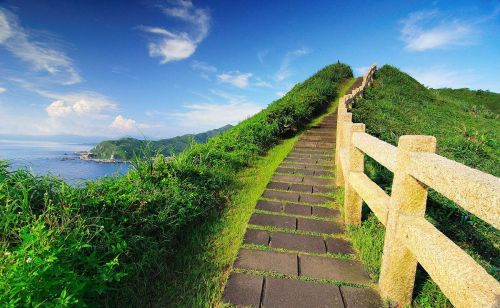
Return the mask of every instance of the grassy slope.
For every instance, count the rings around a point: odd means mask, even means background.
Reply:
[[[446,89],[440,90],[427,89],[409,76],[390,66],[384,66],[376,73],[374,87],[367,90],[364,99],[357,104],[353,111],[354,122],[366,123],[367,132],[395,145],[399,136],[411,134],[433,135],[437,137],[439,154],[496,176],[500,176],[500,153],[498,145],[500,126],[497,115],[487,108],[500,105],[499,94],[489,93],[482,98],[475,91]],[[491,274],[499,278],[498,268],[500,264],[498,259],[500,238],[498,231],[460,208],[436,192],[430,191],[427,207],[427,218],[439,229],[476,259]],[[362,259],[374,279],[378,279],[384,236],[384,228],[365,205],[364,212],[364,221],[361,227],[350,230],[354,245],[360,250]],[[446,307],[451,305],[423,270],[419,269],[415,291],[414,305],[421,307]],[[367,159],[366,168],[367,174],[389,193],[393,175],[371,159]]]
[[[231,199],[230,206],[220,215],[212,215],[200,225],[195,225],[185,232],[186,236],[179,239],[182,244],[182,248],[168,266],[161,268],[162,273],[154,283],[150,281],[144,284],[144,289],[136,289],[137,293],[131,295],[125,302],[134,301],[133,306],[141,306],[146,304],[163,306],[167,305],[178,307],[210,307],[218,304],[232,264],[242,243],[244,233],[249,219],[259,198],[278,166],[291,150],[299,135],[285,140],[280,144],[273,148],[264,156],[258,159],[250,168],[243,171],[238,174],[240,186]],[[338,102],[338,96],[325,113],[314,120],[311,125],[318,123],[325,115],[335,110]],[[345,83],[339,91],[341,96],[356,79],[352,79]],[[154,297],[155,303],[151,302]]]

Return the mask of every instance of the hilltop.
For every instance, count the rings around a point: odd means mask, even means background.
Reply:
[[[159,152],[164,155],[167,156],[181,152],[194,142],[197,143],[205,143],[211,138],[228,130],[234,126],[231,125],[227,125],[219,128],[196,134],[188,134],[171,138],[154,141],[144,140],[128,137],[117,140],[109,140],[103,141],[98,144],[90,151],[95,159],[110,159],[126,161],[133,159],[135,155],[144,156],[142,152],[147,150],[153,153]]]

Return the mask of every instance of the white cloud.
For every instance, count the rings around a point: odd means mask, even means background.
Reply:
[[[191,67],[192,69],[201,71],[207,73],[215,73],[217,72],[217,68],[216,67],[205,62],[194,60],[193,62],[192,60]]]
[[[4,93],[8,90],[6,88],[2,87],[0,87],[0,94]]]
[[[176,0],[172,6],[164,7],[160,7],[165,15],[181,20],[193,26],[193,30],[191,34],[183,32],[175,32],[159,27],[139,27],[144,31],[158,36],[149,43],[148,46],[150,56],[162,58],[160,63],[164,64],[169,62],[181,60],[188,58],[195,52],[199,44],[205,39],[208,34],[210,26],[210,15],[207,10],[194,7],[191,1],[187,0]]]
[[[4,47],[16,57],[24,62],[29,63],[32,69],[36,72],[48,74],[50,81],[54,81],[58,83],[67,85],[81,82],[81,78],[74,67],[71,59],[63,52],[49,45],[49,42],[34,39],[30,32],[22,27],[19,23],[18,18],[10,12],[0,7],[0,45]]]
[[[229,124],[235,124],[259,112],[263,107],[246,99],[245,97],[231,95],[224,92],[214,91],[212,93],[225,100],[225,102],[215,103],[197,103],[189,104],[184,107],[188,110],[184,112],[178,112],[170,115],[174,118],[179,122],[179,126],[196,128],[198,130],[203,130],[216,128]]]
[[[257,57],[260,63],[263,63],[264,62],[264,58],[269,54],[269,50],[265,49],[266,50],[261,50],[257,52]]]
[[[242,73],[238,71],[232,71],[230,72],[225,72],[221,74],[217,75],[218,80],[222,82],[231,84],[232,85],[241,88],[246,88],[249,84],[249,79],[251,78],[253,74],[251,73]]]
[[[363,67],[358,67],[354,68],[354,71],[359,75],[364,75],[367,71],[369,68],[369,66],[361,66]]]
[[[38,92],[48,98],[54,99],[54,101],[48,105],[45,109],[49,117],[54,118],[80,117],[101,118],[108,112],[117,110],[117,105],[108,98],[100,94],[93,92],[83,92],[67,94],[56,94],[54,93]]]
[[[433,49],[442,49],[450,47],[462,46],[474,44],[476,39],[476,30],[473,23],[455,18],[448,18],[440,13],[436,10],[430,11],[418,11],[409,15],[406,19],[402,20],[401,37],[405,44],[405,49],[412,51],[423,51]]]
[[[282,81],[286,79],[292,75],[292,71],[290,67],[291,63],[296,59],[300,57],[310,53],[310,50],[306,48],[301,48],[294,51],[288,52],[285,55],[285,56],[282,61],[279,69],[274,78],[278,81]]]
[[[150,125],[139,123],[136,121],[130,118],[126,118],[121,115],[117,115],[109,127],[120,132],[128,132],[136,130],[143,128],[147,128],[151,127]]]

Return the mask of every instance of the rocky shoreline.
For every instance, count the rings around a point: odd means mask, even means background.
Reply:
[[[94,154],[92,152],[88,151],[76,151],[78,152],[74,152],[74,154],[79,157],[77,158],[80,160],[90,161],[98,163],[130,163],[130,161],[115,159],[112,157],[108,159],[102,159],[96,158]]]

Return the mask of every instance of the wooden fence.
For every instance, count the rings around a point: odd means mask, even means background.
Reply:
[[[336,162],[336,185],[345,187],[344,216],[346,225],[359,225],[361,221],[361,212],[363,200],[386,228],[379,286],[382,297],[400,305],[409,305],[412,298],[417,262],[423,266],[433,280],[456,307],[500,307],[500,284],[491,276],[471,257],[424,218],[428,187],[433,189],[496,228],[500,228],[500,179],[438,155],[434,153],[436,149],[436,139],[432,136],[413,135],[400,137],[396,147],[365,133],[365,124],[352,122],[352,114],[347,111],[356,100],[362,97],[364,89],[372,83],[376,68],[374,64],[363,77],[362,84],[350,94],[341,98],[338,110]],[[394,173],[391,196],[387,194],[364,173],[364,158],[366,154]]]

